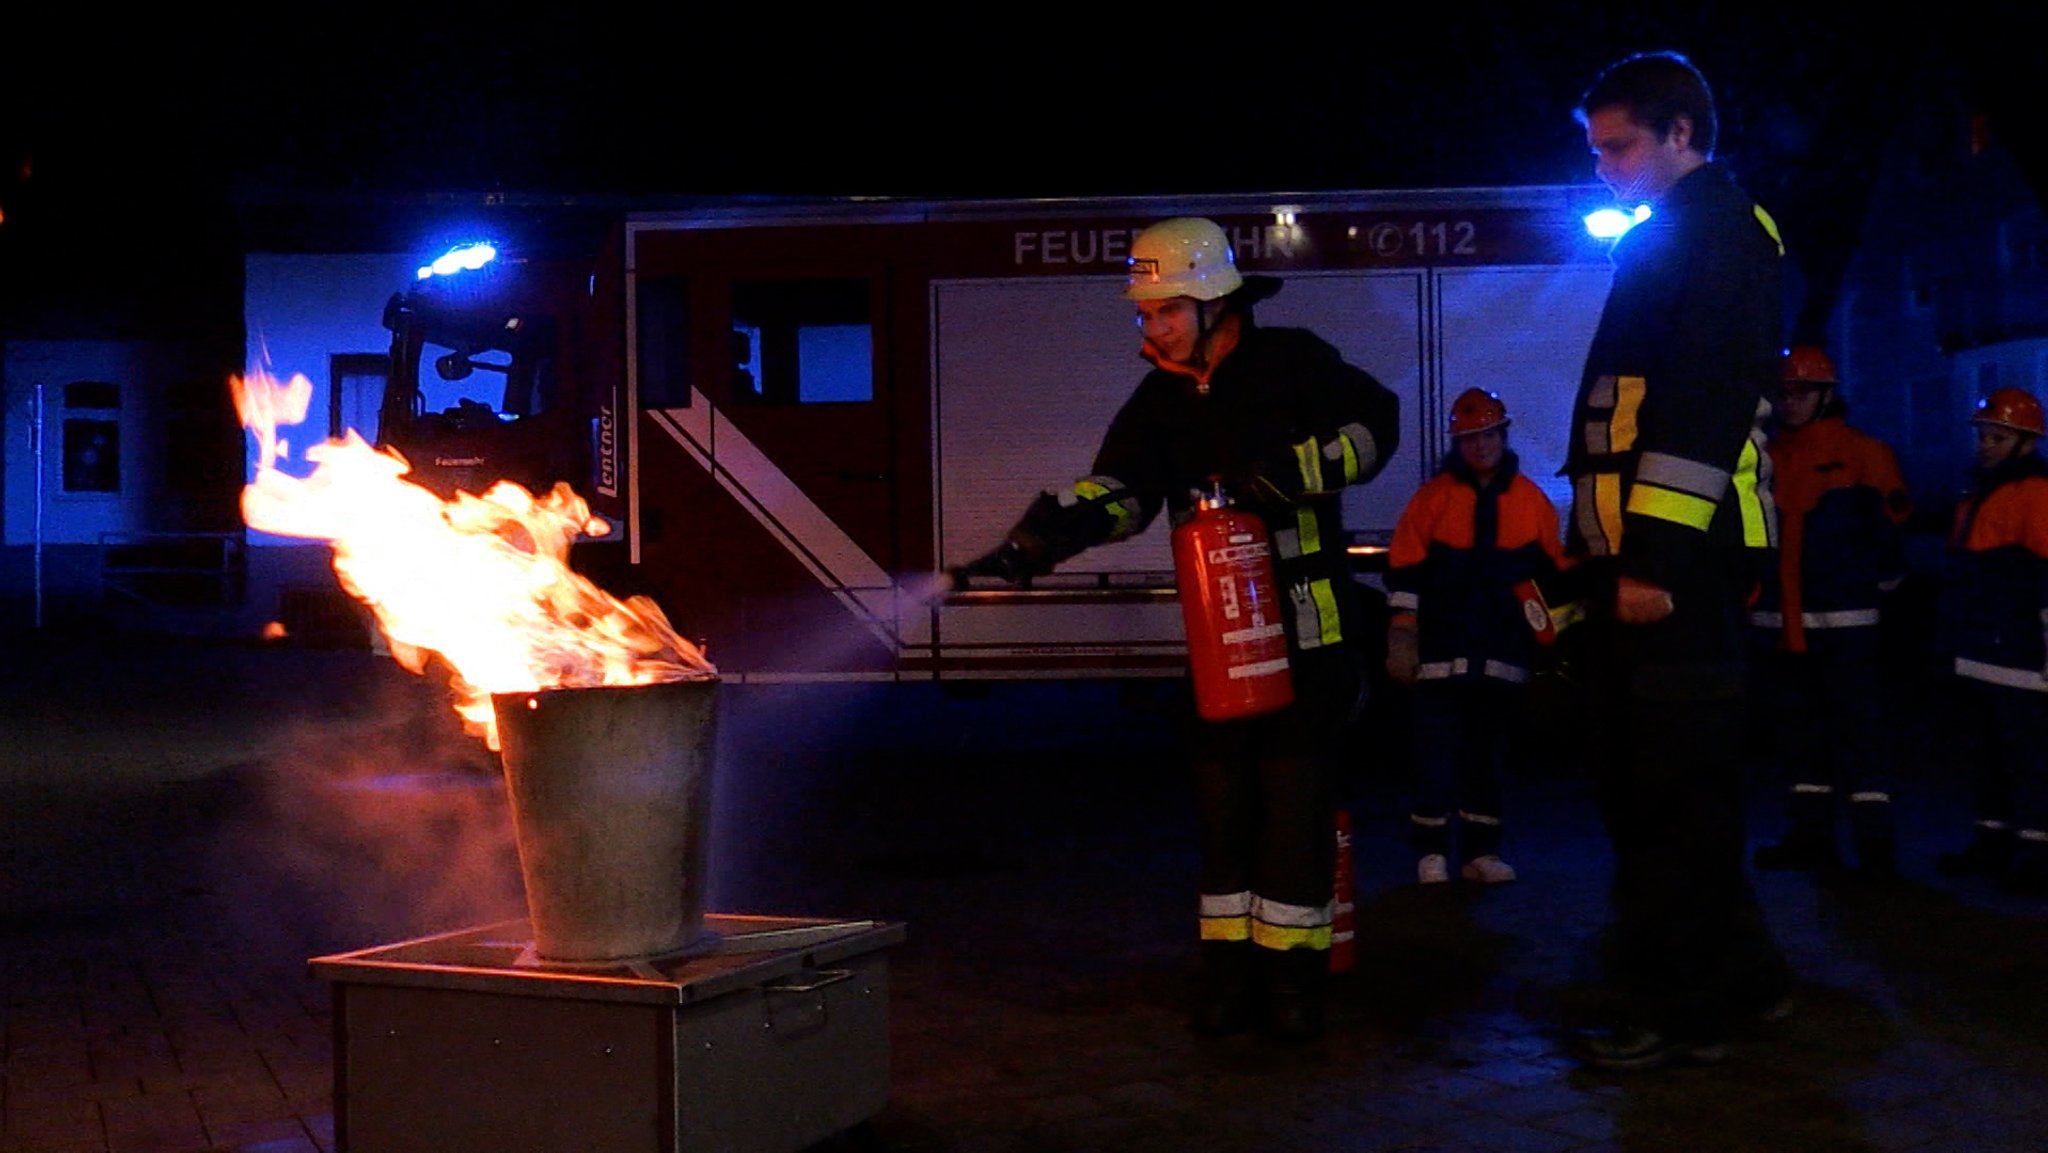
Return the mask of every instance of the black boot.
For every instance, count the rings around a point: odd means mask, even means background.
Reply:
[[[1325,1027],[1325,986],[1328,974],[1329,957],[1326,950],[1297,948],[1284,951],[1259,950],[1265,971],[1266,1025],[1268,1033],[1276,1040],[1291,1043],[1306,1042],[1320,1037]]]
[[[1878,886],[1891,886],[1900,882],[1901,876],[1898,866],[1895,840],[1891,836],[1872,833],[1858,836],[1853,840],[1857,864],[1856,875],[1861,881]]]
[[[2037,840],[2035,833],[2013,838],[2013,850],[2008,868],[1998,881],[2005,890],[2024,896],[2035,897],[2048,896],[2048,841]]]
[[[1832,838],[1795,827],[1787,836],[1778,842],[1761,845],[1754,851],[1753,862],[1758,869],[1770,871],[1802,871],[1819,874],[1831,874],[1841,871],[1844,865],[1839,849]]]
[[[1795,792],[1789,800],[1790,824],[1787,834],[1778,842],[1759,846],[1752,857],[1755,868],[1770,871],[1802,871],[1820,874],[1830,874],[1841,871],[1843,864],[1835,835],[1831,792]]]
[[[1889,794],[1873,790],[1869,793],[1853,794],[1848,809],[1852,843],[1856,858],[1856,875],[1862,882],[1877,886],[1891,886],[1902,880],[1897,863],[1895,826]]]
[[[1248,941],[1221,942],[1205,941],[1200,944],[1201,972],[1192,1026],[1197,1035],[1221,1036],[1245,1032],[1252,1027],[1255,1011],[1254,946]]]
[[[1963,849],[1939,855],[1936,859],[1936,871],[1945,876],[1995,875],[2004,873],[2012,858],[2014,837],[2009,829],[1992,827],[1979,824],[1969,843]]]

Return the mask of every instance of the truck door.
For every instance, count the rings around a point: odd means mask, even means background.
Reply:
[[[881,264],[790,265],[694,265],[678,279],[645,267],[637,280],[642,424],[638,475],[643,565],[678,604],[665,606],[685,632],[703,637],[721,670],[758,672],[826,667],[887,669],[899,645],[892,575],[899,567],[895,400],[887,336],[888,278]]]

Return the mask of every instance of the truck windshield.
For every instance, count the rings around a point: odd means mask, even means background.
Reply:
[[[559,401],[555,329],[553,318],[454,308],[419,299],[400,297],[387,310],[386,322],[393,334],[392,393],[388,399],[410,409],[411,418],[460,425],[511,423],[544,412]]]

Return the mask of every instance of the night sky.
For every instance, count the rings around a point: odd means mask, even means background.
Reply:
[[[481,8],[468,23],[430,9],[306,5],[233,27],[186,8],[186,23],[122,24],[46,35],[2,70],[0,274],[19,275],[54,236],[145,246],[179,234],[201,237],[220,208],[239,199],[333,192],[570,195],[764,195],[1021,196],[1494,185],[1590,181],[1590,161],[1570,107],[1599,66],[1632,50],[1672,47],[1689,53],[1715,84],[1723,115],[1721,154],[1780,221],[1810,280],[1827,282],[1848,251],[1876,168],[1912,114],[1979,111],[2039,177],[2044,39],[2012,5],[1920,5],[1904,15],[1833,4],[1764,9],[1705,2],[1628,15],[1594,4],[1345,5],[1336,14],[1252,9],[1218,22],[1194,6],[1024,6],[964,16],[761,3],[651,17]]]

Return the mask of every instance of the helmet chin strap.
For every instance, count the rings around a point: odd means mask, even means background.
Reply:
[[[1228,312],[1225,296],[1211,300],[1196,300],[1198,335],[1188,364],[1198,369],[1208,368],[1210,342]]]

